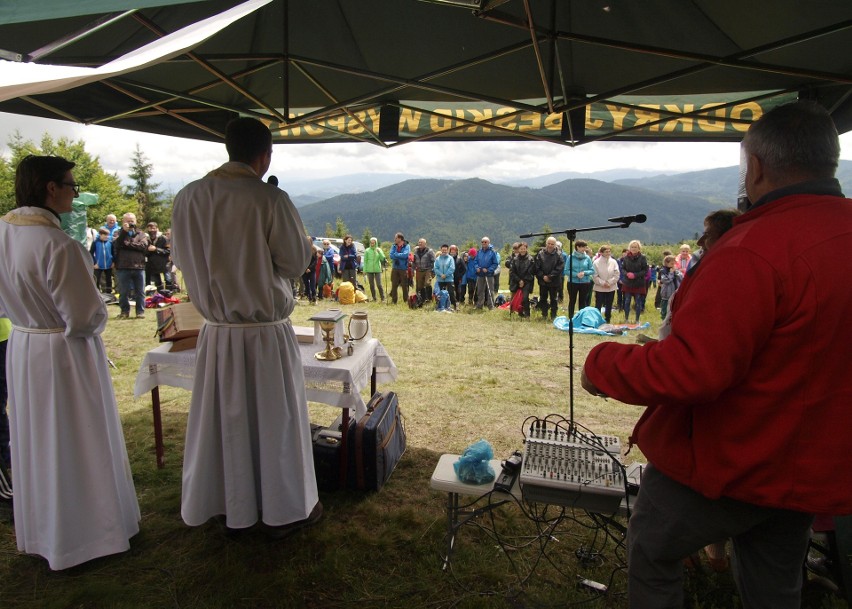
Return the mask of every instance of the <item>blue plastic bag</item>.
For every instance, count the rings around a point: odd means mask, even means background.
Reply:
[[[496,475],[494,470],[489,461],[493,458],[493,451],[492,447],[488,441],[482,439],[468,447],[454,464],[454,469],[457,476],[462,482],[479,485],[491,482],[495,479]]]

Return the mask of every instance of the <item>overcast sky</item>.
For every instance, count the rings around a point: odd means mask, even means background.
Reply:
[[[278,177],[284,190],[288,181],[363,173],[405,173],[438,178],[481,178],[493,181],[508,181],[564,171],[587,173],[604,170],[629,168],[665,172],[689,171],[737,165],[739,161],[739,145],[735,143],[619,143],[597,142],[573,148],[542,142],[511,142],[434,143],[422,142],[388,149],[365,143],[341,144],[296,144],[275,146],[270,172]],[[7,157],[9,137],[17,130],[27,139],[39,143],[43,134],[48,133],[56,139],[64,136],[85,142],[85,150],[98,158],[106,171],[117,173],[126,184],[132,154],[138,144],[154,170],[153,180],[174,191],[227,160],[224,145],[96,126],[83,126],[72,123],[0,113],[0,151]],[[852,160],[852,133],[841,136],[842,158]]]

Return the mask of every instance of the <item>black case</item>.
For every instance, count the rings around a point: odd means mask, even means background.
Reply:
[[[338,490],[340,486],[340,457],[341,453],[340,430],[340,418],[337,422],[337,430],[312,424],[313,451],[315,474],[319,490],[329,491]],[[354,441],[355,423],[354,419],[349,419],[349,434],[347,441],[350,447]],[[349,468],[353,467],[350,462]]]
[[[405,451],[407,442],[404,418],[399,408],[397,395],[393,392],[376,392],[367,405],[367,413],[358,421],[354,431],[354,441],[350,441],[349,478],[351,487],[361,490],[379,490],[389,478]]]

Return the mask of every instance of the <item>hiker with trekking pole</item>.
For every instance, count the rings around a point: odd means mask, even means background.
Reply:
[[[489,237],[486,236],[481,239],[481,247],[477,252],[473,262],[476,273],[476,286],[477,296],[475,309],[480,310],[486,304],[489,310],[494,308],[494,275],[499,263],[494,249],[491,245]]]

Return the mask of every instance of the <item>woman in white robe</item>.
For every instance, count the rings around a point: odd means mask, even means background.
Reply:
[[[75,164],[58,157],[28,157],[19,164],[16,177],[16,208],[0,219],[0,314],[11,319],[13,327],[6,353],[16,539],[19,550],[46,558],[52,570],[66,569],[95,558],[128,550],[130,538],[138,532],[140,515],[101,334],[108,314],[93,282],[90,260],[81,246],[60,229],[59,213],[68,212],[78,188],[70,170]]]

